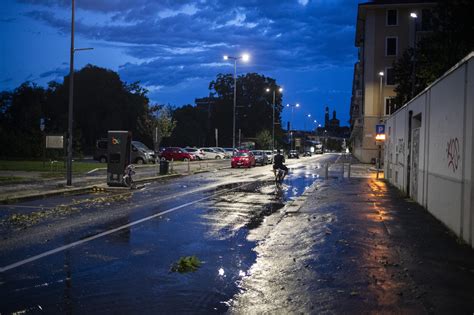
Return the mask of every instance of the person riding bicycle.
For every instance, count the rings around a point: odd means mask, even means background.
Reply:
[[[281,152],[279,148],[277,151],[277,153],[274,157],[273,164],[273,171],[276,178],[276,173],[278,169],[280,169],[284,171],[283,176],[281,179],[283,181],[288,172],[288,168],[284,165],[285,159]]]

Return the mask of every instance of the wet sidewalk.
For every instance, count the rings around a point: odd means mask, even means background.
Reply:
[[[453,234],[423,208],[405,197],[384,181],[371,178],[341,179],[319,182],[298,211],[281,216],[278,220],[266,220],[260,231],[250,236],[261,240],[256,249],[258,259],[241,285],[242,291],[231,304],[231,313],[254,314],[258,313],[353,314],[369,313],[422,314],[426,313],[447,314],[474,314],[474,251],[467,245],[461,244]]]

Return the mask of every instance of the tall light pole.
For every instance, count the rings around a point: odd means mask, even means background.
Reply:
[[[304,125],[304,129],[306,132],[306,121],[305,119]],[[311,119],[311,114],[307,114],[307,116],[306,117],[310,119]]]
[[[377,123],[378,125],[382,120],[382,112],[384,107],[383,100],[383,84],[384,72],[382,71],[378,73],[380,79],[379,92],[380,103],[379,112],[379,119]],[[378,161],[377,166],[376,179],[380,178],[379,177],[379,173],[381,165],[381,155],[382,147],[379,143],[378,148]]]
[[[417,33],[418,17],[417,13],[411,11],[410,16],[414,21],[414,33],[413,54],[413,60],[411,78],[412,83],[411,88],[411,97],[412,99],[415,95],[415,90],[416,70],[416,57]]]
[[[72,183],[72,153],[73,131],[73,101],[74,79],[74,55],[75,51],[87,50],[91,50],[94,48],[83,48],[75,49],[74,44],[74,36],[75,14],[75,0],[72,0],[71,4],[72,8],[71,19],[71,36],[70,59],[69,87],[68,117],[67,153],[66,174],[66,185],[71,187]]]
[[[69,93],[68,116],[68,135],[67,139],[68,143],[67,150],[67,163],[66,167],[67,179],[67,186],[72,186],[72,143],[73,139],[72,134],[73,126],[73,91],[74,69],[74,32],[75,4],[75,0],[72,0],[71,30],[71,36],[70,59],[70,63],[69,86]]]
[[[229,59],[234,61],[234,87],[233,108],[233,131],[232,135],[233,149],[233,153],[235,150],[235,140],[236,110],[236,94],[237,72],[236,70],[237,60],[241,60],[245,62],[247,62],[250,58],[251,57],[247,54],[243,54],[243,55],[239,57],[235,57],[226,55],[224,56],[224,60],[229,60]]]
[[[295,104],[287,104],[286,107],[291,107],[291,113],[290,130],[290,134],[291,138],[290,145],[290,151],[292,148],[293,137],[292,130],[294,130],[293,125],[293,123],[294,107],[299,108],[300,106],[300,104],[298,103]]]
[[[272,113],[272,152],[274,151],[275,147],[275,110],[276,94],[276,90],[273,90],[273,94]],[[280,93],[283,92],[283,88],[279,88],[278,90]],[[267,87],[266,92],[270,92],[270,89],[268,88]]]

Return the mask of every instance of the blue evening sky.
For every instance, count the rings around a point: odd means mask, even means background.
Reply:
[[[194,98],[208,96],[208,84],[219,73],[233,73],[233,64],[223,60],[222,55],[239,55],[245,52],[251,55],[250,63],[238,63],[238,74],[254,72],[275,78],[284,88],[283,104],[301,104],[294,112],[294,125],[299,129],[314,127],[314,118],[323,123],[325,106],[329,106],[331,113],[335,109],[342,125],[348,125],[353,68],[357,58],[357,51],[353,44],[358,0],[193,0],[76,0],[76,48],[93,47],[92,51],[76,52],[74,68],[79,69],[88,63],[117,71],[125,82],[138,81],[149,90],[149,96],[153,103],[169,103],[175,106],[194,104]],[[61,81],[68,74],[69,64],[71,0],[0,0],[0,90],[12,90],[26,80],[44,86],[51,80]],[[285,109],[283,115],[284,127],[291,116],[291,110]]]

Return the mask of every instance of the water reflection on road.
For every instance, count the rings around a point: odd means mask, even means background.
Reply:
[[[152,185],[129,199],[107,205],[118,209],[134,207],[132,211],[118,217],[90,230],[84,229],[66,234],[60,239],[52,239],[48,247],[67,244],[113,227],[123,226],[149,215],[163,211],[184,203],[192,203],[186,207],[120,230],[116,232],[5,272],[0,274],[0,313],[22,311],[119,313],[142,312],[154,313],[201,312],[206,313],[227,311],[227,303],[238,290],[238,283],[246,274],[256,259],[255,248],[256,242],[247,239],[249,230],[257,228],[267,217],[280,210],[288,199],[297,197],[319,177],[321,169],[315,164],[294,164],[282,190],[278,190],[272,181],[265,179],[257,181],[221,186],[210,191],[201,191],[178,198],[171,198],[165,202],[153,202],[156,192]],[[196,272],[182,273],[171,272],[170,267],[184,256],[196,256],[203,263]],[[32,248],[27,247],[9,253],[17,259],[31,256]],[[184,180],[172,185],[187,185]],[[2,259],[2,267],[6,260]]]

